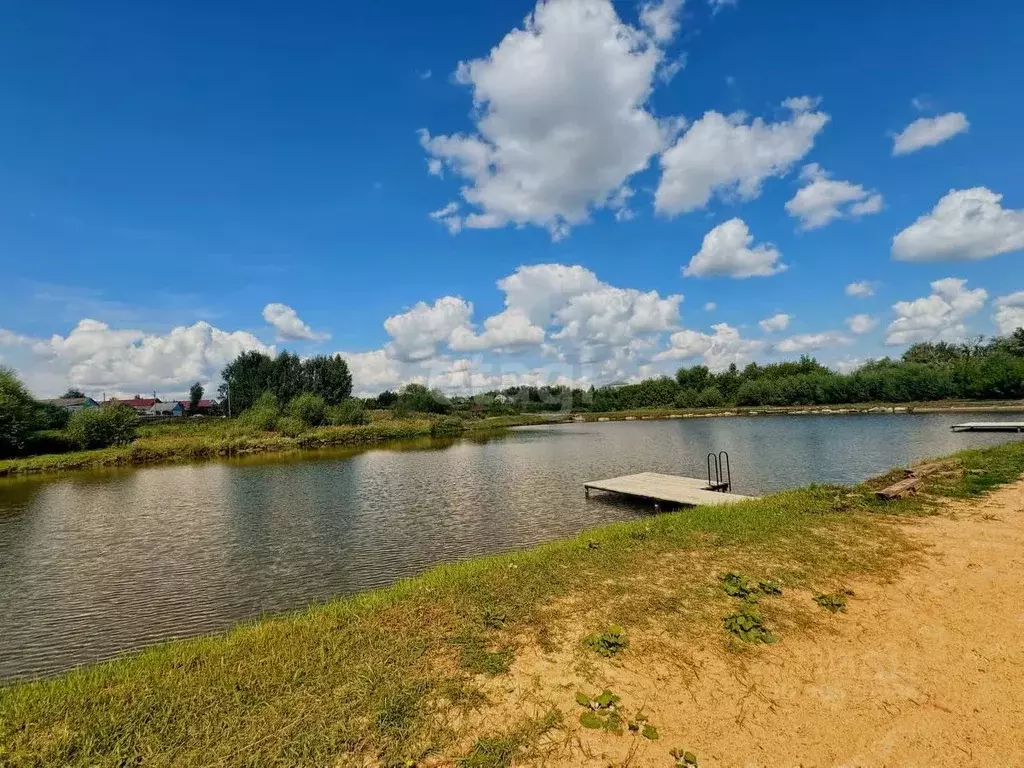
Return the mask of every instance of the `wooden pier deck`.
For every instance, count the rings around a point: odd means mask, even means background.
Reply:
[[[954,425],[950,428],[955,432],[1024,432],[1024,422],[970,422]]]
[[[712,490],[706,480],[649,472],[584,483],[584,488],[588,495],[590,490],[597,490],[619,494],[661,503],[667,503],[692,506],[703,505],[726,505],[748,500],[754,497]]]

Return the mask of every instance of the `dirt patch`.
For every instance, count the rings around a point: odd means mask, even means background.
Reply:
[[[867,580],[841,585],[851,591],[844,611],[832,613],[815,604],[815,593],[787,590],[773,611],[781,643],[755,646],[735,642],[717,625],[630,632],[629,650],[611,659],[598,658],[570,640],[547,650],[531,644],[521,648],[509,675],[494,679],[487,694],[495,705],[480,713],[482,722],[499,723],[513,713],[539,715],[555,706],[564,713],[565,737],[555,755],[543,758],[544,765],[601,766],[673,766],[673,748],[692,751],[701,765],[790,766],[1024,765],[1024,605],[1020,588],[1024,565],[1024,482],[1017,482],[980,501],[951,504],[944,514],[903,526],[903,531],[926,546],[927,555],[889,581]],[[658,731],[655,740],[624,728],[620,733],[580,725],[579,691],[592,697],[604,689],[619,697],[623,722],[640,715]]]

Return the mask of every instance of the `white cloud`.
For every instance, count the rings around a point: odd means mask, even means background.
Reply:
[[[420,80],[429,80],[432,76],[432,71],[429,69],[422,71],[418,71],[417,74]]]
[[[718,305],[714,302],[708,302],[704,304],[703,309],[706,311],[711,312],[716,310]]]
[[[650,32],[657,42],[670,42],[675,36],[679,28],[679,14],[683,6],[683,0],[663,0],[659,3],[645,3],[641,8],[639,17],[641,25]]]
[[[865,359],[849,356],[836,361],[832,367],[844,374],[849,374],[863,366],[866,361]]]
[[[963,113],[957,112],[946,114],[932,118],[920,118],[912,122],[899,134],[894,135],[894,144],[892,152],[893,156],[911,153],[924,148],[938,145],[961,133],[967,132],[969,128],[969,122]]]
[[[916,111],[923,111],[930,108],[930,101],[927,96],[923,95],[912,97],[911,104]]]
[[[460,207],[457,202],[451,201],[442,208],[428,213],[429,217],[435,221],[444,224],[451,234],[456,234],[462,229],[463,223],[463,219],[459,212]]]
[[[819,333],[797,335],[784,339],[775,345],[775,349],[779,352],[790,354],[808,352],[830,347],[853,343],[850,338],[841,333],[833,331],[827,331]]]
[[[430,358],[435,354],[439,343],[446,342],[457,329],[468,326],[473,309],[472,304],[458,297],[446,296],[436,300],[431,306],[421,301],[405,312],[387,318],[384,323],[385,330],[391,335],[392,339],[388,346],[390,353],[396,358],[403,361],[412,361]]]
[[[479,335],[464,327],[455,328],[448,340],[449,347],[456,351],[479,351],[487,349],[509,349],[517,347],[541,344],[545,338],[545,329],[532,324],[526,312],[521,309],[508,309],[503,312],[487,318],[484,323],[484,331]]]
[[[867,190],[863,186],[846,181],[833,180],[816,162],[805,166],[801,172],[801,177],[806,183],[784,207],[790,215],[799,219],[801,228],[806,230],[820,228],[838,218],[850,218],[880,212],[884,200],[880,194]]]
[[[977,260],[1024,249],[1024,210],[1004,209],[1001,204],[1002,196],[984,187],[962,190],[950,190],[936,205],[930,213],[922,216],[893,238],[892,253],[897,260],[914,261],[952,260],[957,259]]]
[[[679,305],[682,300],[682,295],[671,295],[663,298],[656,291],[642,292],[638,290],[605,286],[597,290],[572,297],[566,306],[555,314],[556,320],[562,327],[552,338],[562,340],[572,340],[590,345],[620,345],[628,343],[640,335],[667,331],[677,326],[679,318]]]
[[[811,150],[816,136],[829,120],[828,114],[814,110],[816,102],[808,97],[788,99],[783,105],[791,112],[788,118],[776,123],[766,123],[760,116],[748,124],[743,113],[726,116],[711,110],[692,125],[661,157],[662,176],[655,194],[655,208],[661,214],[672,215],[704,208],[714,194],[725,199],[751,200],[760,194],[762,184],[767,178],[783,176]]]
[[[32,340],[31,338],[0,327],[0,346],[19,346],[31,344]]]
[[[499,280],[497,285],[506,295],[506,307],[522,310],[533,324],[546,325],[554,313],[566,305],[572,297],[595,291],[605,286],[592,271],[579,265],[542,264],[518,267],[513,274]]]
[[[300,318],[295,310],[289,306],[281,303],[269,303],[263,309],[263,319],[274,328],[278,341],[293,340],[321,340],[330,338],[329,334],[315,332]]]
[[[738,0],[708,0],[711,7],[713,15],[726,7],[737,5]]]
[[[876,285],[868,281],[857,281],[846,285],[845,290],[846,295],[852,297],[865,298],[873,296],[876,290]]]
[[[701,249],[683,270],[683,275],[703,277],[718,275],[740,278],[756,276],[770,276],[785,270],[788,266],[780,262],[781,254],[773,245],[763,243],[752,247],[753,237],[745,223],[740,218],[734,218],[715,227],[705,235]]]
[[[653,357],[653,361],[682,360],[702,357],[704,364],[714,370],[722,370],[733,364],[740,366],[750,362],[758,351],[763,349],[764,343],[756,340],[742,339],[738,329],[725,323],[712,325],[713,334],[706,334],[698,331],[685,329],[672,334],[669,339],[669,347]]]
[[[1000,335],[1008,335],[1018,328],[1024,327],[1024,291],[1019,291],[1008,295],[997,298],[994,303],[996,308],[993,316],[993,320]]]
[[[607,207],[630,177],[648,166],[651,157],[671,138],[673,121],[658,121],[648,106],[656,72],[664,57],[658,42],[667,42],[680,3],[669,0],[644,9],[651,34],[621,22],[610,0],[542,0],[521,27],[508,33],[487,57],[459,63],[455,80],[473,90],[475,132],[432,136],[423,129],[419,138],[431,161],[430,172],[440,175],[445,166],[465,181],[461,193],[471,212],[457,216],[461,227],[496,228],[512,224],[545,226],[557,240],[573,226],[587,220],[593,208]]]
[[[193,382],[199,381],[208,386],[219,380],[220,369],[243,351],[252,350],[274,353],[275,349],[245,331],[226,332],[205,322],[173,328],[164,335],[132,329],[115,330],[105,323],[84,318],[65,336],[55,334],[48,339],[31,339],[18,335],[20,345],[30,344],[32,360],[22,371],[27,384],[39,395],[56,395],[70,384],[97,395],[104,390],[108,396],[157,391],[165,396],[183,394]]]
[[[847,318],[846,323],[850,330],[855,334],[860,335],[868,332],[874,329],[878,324],[878,319],[867,314],[858,314]]]
[[[898,302],[892,306],[897,317],[885,330],[885,343],[891,345],[900,345],[918,342],[940,340],[953,341],[961,339],[966,335],[965,319],[977,313],[985,304],[988,294],[983,288],[968,290],[964,279],[946,278],[931,283],[932,295],[914,300]]]
[[[777,332],[786,330],[791,322],[791,316],[784,313],[779,313],[759,321],[759,325],[762,330],[767,333]]]

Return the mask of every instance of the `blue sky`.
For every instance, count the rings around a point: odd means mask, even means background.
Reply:
[[[900,354],[909,341],[992,333],[1024,323],[1024,160],[1018,150],[1024,87],[1018,3],[863,3],[556,0],[540,3],[498,3],[194,3],[33,3],[9,11],[0,38],[0,360],[16,368],[39,395],[53,395],[72,383],[93,393],[184,392],[195,379],[215,385],[222,363],[244,348],[347,353],[362,392],[415,380],[455,390],[522,382],[602,383],[671,371],[680,364],[768,361],[807,352],[844,369],[868,358]],[[846,294],[848,284],[867,282],[860,296]]]

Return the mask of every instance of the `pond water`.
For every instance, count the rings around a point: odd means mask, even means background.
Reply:
[[[901,463],[1018,438],[1010,434],[951,434],[949,425],[967,420],[1011,420],[1008,414],[881,414],[840,416],[814,415],[617,422],[519,428],[499,438],[417,443],[388,449],[322,451],[285,459],[248,459],[0,481],[0,679],[52,673],[163,639],[224,629],[235,622],[390,583],[440,562],[514,549],[576,533],[594,525],[650,514],[650,509],[598,494],[585,500],[582,482],[647,470],[703,477],[708,450],[730,452],[735,492],[758,494],[812,483],[854,483]]]

